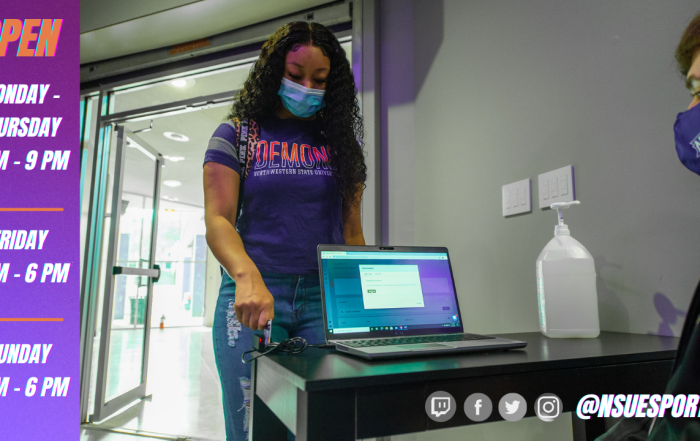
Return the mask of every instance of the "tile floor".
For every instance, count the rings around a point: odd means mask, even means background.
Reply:
[[[84,425],[81,429],[81,441],[135,441],[141,438],[136,436],[138,431],[169,435],[164,439],[199,440],[224,440],[225,436],[220,384],[215,364],[212,343],[211,327],[183,327],[177,328],[155,329],[151,331],[147,392],[152,395],[151,401],[144,401],[92,428]],[[127,356],[117,364],[119,370],[127,377],[135,370],[140,369],[140,361]],[[121,434],[99,430],[101,428],[123,428],[130,434]],[[126,333],[122,338],[128,338]]]

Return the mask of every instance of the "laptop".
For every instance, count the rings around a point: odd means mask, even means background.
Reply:
[[[318,254],[326,343],[335,345],[338,351],[367,359],[378,359],[433,354],[502,350],[525,347],[527,342],[497,337],[464,333],[462,320],[447,248],[435,247],[413,247],[318,245]]]

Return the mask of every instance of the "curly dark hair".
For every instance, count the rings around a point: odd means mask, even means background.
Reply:
[[[700,12],[691,21],[684,32],[678,45],[675,54],[676,59],[679,71],[685,78],[687,76],[691,66],[694,54],[700,49]]]
[[[283,77],[287,53],[301,45],[312,45],[321,49],[322,53],[330,59],[330,71],[326,79],[325,100],[326,105],[317,114],[321,119],[328,142],[330,153],[330,164],[333,168],[336,185],[346,207],[356,202],[357,192],[366,180],[366,167],[361,146],[363,142],[363,124],[356,95],[357,91],[350,65],[346,57],[346,53],[333,33],[326,27],[318,23],[297,21],[286,24],[276,31],[264,44],[259,57],[252,67],[244,86],[237,94],[229,114],[228,119],[254,119],[264,116],[272,115],[281,101],[278,92]]]

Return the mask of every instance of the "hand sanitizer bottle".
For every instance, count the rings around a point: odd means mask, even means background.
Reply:
[[[553,338],[595,338],[600,334],[595,269],[593,257],[584,246],[571,236],[568,227],[563,221],[563,210],[573,205],[579,205],[580,201],[553,203],[550,208],[557,211],[559,224],[555,226],[554,237],[545,247],[537,259],[536,267],[539,314],[541,331],[545,336]]]

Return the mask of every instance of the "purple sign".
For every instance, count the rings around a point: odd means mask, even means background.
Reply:
[[[0,426],[3,439],[78,439],[80,382],[79,353],[80,316],[79,312],[80,280],[79,218],[80,214],[79,87],[79,1],[60,1],[35,0],[31,2],[4,2],[0,39]]]

